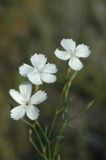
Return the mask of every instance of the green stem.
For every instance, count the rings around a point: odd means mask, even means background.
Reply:
[[[59,113],[59,112],[56,111],[51,125],[50,132],[49,131],[48,137],[50,137],[54,126],[55,124],[55,122]]]
[[[41,152],[35,144],[30,134],[30,141],[31,143],[40,155],[46,160],[48,160],[46,157],[45,147],[44,146],[42,142],[39,134],[34,124],[32,125],[31,123],[24,119],[22,119],[22,121],[33,129],[34,129],[34,130],[36,134],[42,150],[42,152]],[[43,154],[41,153],[43,152]]]
[[[65,102],[67,102],[67,101],[69,90],[73,81],[75,78],[77,74],[77,71],[76,71],[71,75],[72,74],[68,74],[68,78],[67,82],[64,87],[63,90],[64,95],[65,99]]]
[[[33,127],[33,128],[36,134],[40,144],[42,151],[44,154],[45,156],[45,147],[42,142],[39,134],[34,124]]]
[[[48,153],[49,155],[48,156],[49,160],[51,160],[52,156],[51,155],[51,149],[50,142],[44,131],[41,126],[39,122],[37,121],[36,123],[40,130],[46,141],[48,145]]]
[[[32,128],[33,128],[33,125],[31,123],[24,119],[22,119],[23,122]]]
[[[60,135],[60,138],[63,134],[64,130],[67,126],[67,122],[69,121],[65,120],[60,131],[59,137]],[[57,149],[59,142],[59,141],[62,139],[58,138],[54,148],[53,156],[55,157],[57,154]]]
[[[37,121],[36,120],[36,124],[39,128],[47,143],[49,143],[49,140],[41,126],[39,122]]]
[[[54,126],[57,118],[58,116],[61,112],[60,108],[61,106],[61,101],[63,100],[64,92],[66,84],[65,84],[62,90],[59,103],[56,108],[56,112],[55,112],[51,126],[50,131],[48,135],[50,137]],[[68,77],[70,72],[70,68],[68,68],[67,71],[67,79]],[[59,111],[60,109],[60,113]]]
[[[58,154],[57,160],[60,160],[60,155]]]
[[[50,143],[48,143],[48,147],[49,155],[49,160],[51,160],[52,156],[51,158],[51,148]]]
[[[77,74],[76,70],[71,77],[71,71],[69,67],[67,70],[67,81],[64,86],[62,90],[61,96],[60,99],[59,105],[57,105],[55,115],[54,113],[54,117],[51,125],[50,131],[48,135],[50,137],[55,124],[57,118],[59,114],[63,111],[65,110],[62,109],[61,111],[60,108],[62,107],[61,104],[62,100],[64,105],[64,99],[66,103],[67,101],[69,90],[71,86],[72,82],[76,76]]]
[[[30,134],[29,139],[30,143],[31,143],[40,156],[45,160],[47,160],[46,156],[45,158],[44,156],[40,150],[38,148],[34,142]]]
[[[37,136],[38,140],[40,144],[41,149],[45,157],[46,157],[46,152],[45,147],[42,142],[39,134],[34,124],[32,125],[31,123],[24,119],[22,119],[23,122],[32,128],[33,128]]]

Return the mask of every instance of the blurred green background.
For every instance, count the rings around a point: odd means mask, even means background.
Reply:
[[[79,43],[84,43],[90,46],[92,53],[88,59],[84,61],[85,67],[78,74],[76,79],[73,84],[70,94],[73,100],[70,103],[70,111],[69,116],[71,117],[79,112],[82,107],[90,100],[95,99],[95,103],[91,109],[76,119],[72,123],[72,127],[67,129],[65,134],[66,136],[62,145],[62,160],[106,160],[106,118],[105,113],[106,115],[106,0],[0,0],[0,118],[0,160],[37,160],[38,158],[34,152],[28,140],[28,128],[20,121],[16,122],[10,119],[9,113],[10,109],[10,105],[12,101],[8,93],[9,88],[18,88],[19,83],[23,80],[18,73],[18,67],[24,62],[29,63],[29,58],[34,52],[43,53],[47,55],[50,62],[57,64],[59,70],[58,75],[58,80],[55,84],[49,85],[44,85],[49,97],[47,102],[40,108],[41,114],[39,120],[45,122],[41,125],[48,124],[50,120],[58,100],[59,95],[64,81],[63,76],[65,79],[65,63],[57,59],[54,55],[54,51],[59,45],[61,38],[72,38]]]

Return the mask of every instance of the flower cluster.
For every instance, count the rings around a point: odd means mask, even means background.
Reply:
[[[39,90],[33,95],[31,97],[32,91],[32,84],[39,85],[40,85],[44,82],[48,83],[52,83],[56,81],[56,77],[55,73],[57,72],[57,69],[55,64],[45,63],[47,62],[47,58],[42,54],[34,54],[30,59],[33,66],[27,65],[29,64],[24,64],[20,67],[19,68],[19,73],[23,76],[28,78],[30,82],[28,83],[24,83],[19,86],[19,92],[13,89],[10,89],[9,93],[14,100],[18,103],[19,103],[19,106],[16,107],[11,110],[10,113],[11,118],[15,119],[13,120],[18,120],[23,118],[25,114],[26,114],[29,119],[34,120],[38,119],[39,113],[39,109],[34,105],[37,105],[43,102],[47,99],[47,93],[44,92],[46,91]]]
[[[11,110],[10,113],[11,118],[15,119],[13,120],[18,120],[23,118],[25,115],[26,114],[29,119],[34,120],[38,119],[39,113],[39,109],[35,106],[43,102],[47,99],[47,94],[45,91],[39,90],[35,93],[32,96],[32,84],[36,85],[37,86],[43,84],[43,82],[48,83],[52,83],[56,81],[56,78],[57,68],[55,64],[47,63],[47,59],[44,54],[39,54],[35,53],[30,59],[32,66],[29,65],[24,63],[23,65],[19,67],[19,71],[20,75],[28,78],[29,82],[30,83],[23,83],[20,85],[19,86],[19,92],[13,89],[10,89],[9,93],[11,96],[19,105]],[[65,50],[66,51],[61,51],[58,49],[56,49],[55,53],[56,57],[57,57],[63,60],[69,60],[68,64],[73,70],[77,70],[78,71],[82,69],[83,65],[79,58],[85,58],[89,56],[90,55],[90,51],[87,45],[81,44],[77,46],[76,47],[76,43],[71,39],[64,39],[61,41],[61,45]]]

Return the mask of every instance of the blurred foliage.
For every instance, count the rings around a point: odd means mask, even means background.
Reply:
[[[22,80],[18,74],[18,67],[24,62],[29,63],[29,56],[35,52],[45,53],[50,61],[56,63],[59,69],[57,84],[46,86],[48,90],[49,96],[48,103],[45,104],[46,109],[42,107],[41,110],[41,115],[40,119],[44,121],[43,115],[46,114],[45,123],[48,123],[51,117],[51,113],[55,108],[48,105],[50,101],[53,107],[58,99],[59,94],[64,81],[63,78],[63,71],[65,71],[65,66],[63,62],[55,58],[54,53],[55,48],[59,45],[60,40],[63,38],[72,38],[79,43],[83,42],[90,46],[92,53],[91,57],[84,62],[85,66],[83,70],[78,75],[72,87],[71,96],[74,97],[71,108],[69,117],[78,112],[82,105],[86,103],[89,99],[94,98],[95,100],[95,108],[89,110],[90,111],[73,122],[73,127],[67,130],[66,137],[62,151],[63,159],[71,160],[106,160],[106,155],[105,151],[106,145],[106,129],[105,122],[106,118],[105,114],[106,94],[106,55],[106,1],[104,0],[38,0],[0,0],[0,76],[0,114],[1,118],[0,123],[0,160],[31,160],[35,159],[33,150],[31,150],[28,142],[27,131],[21,122],[13,122],[9,116],[9,108],[11,101],[7,91],[11,88],[16,88]]]

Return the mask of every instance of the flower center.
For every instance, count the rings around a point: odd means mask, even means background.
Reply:
[[[38,69],[38,72],[41,73],[43,72],[43,69]]]
[[[43,72],[43,68],[35,68],[34,71],[36,73],[42,73]]]
[[[70,58],[74,57],[74,51],[70,51]]]
[[[29,105],[29,101],[28,100],[24,100],[23,102],[25,106],[28,106]]]
[[[27,100],[25,104],[28,105],[29,105],[29,102]]]

